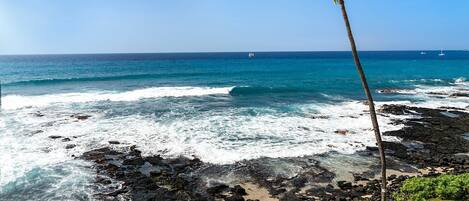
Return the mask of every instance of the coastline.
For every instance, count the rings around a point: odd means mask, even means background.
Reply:
[[[373,137],[366,102],[362,101],[362,94],[352,62],[338,55],[337,59],[310,58],[298,59],[294,57],[247,60],[239,59],[179,60],[169,61],[132,59],[128,57],[102,57],[100,61],[94,61],[91,56],[43,58],[39,61],[29,57],[17,58],[7,70],[4,101],[0,115],[0,196],[6,200],[86,200],[127,199],[135,194],[169,200],[203,199],[208,200],[240,199],[309,200],[321,200],[358,197],[372,199],[376,191],[379,162]],[[366,61],[375,95],[379,122],[387,148],[390,190],[395,190],[406,177],[467,171],[466,142],[467,136],[468,86],[466,79],[468,61],[448,59],[437,61],[429,59],[416,60],[404,59],[418,57],[409,52],[405,58],[389,56],[388,60],[378,57]],[[98,152],[104,148],[102,158],[85,160],[84,153]],[[83,68],[67,69],[77,62]],[[40,68],[47,63],[51,68]],[[23,69],[32,74],[26,74],[18,69]],[[109,61],[111,66],[101,65]]]
[[[379,163],[373,163],[366,168],[356,172],[346,180],[336,180],[341,175],[325,167],[321,158],[329,158],[337,152],[310,156],[287,158],[264,158],[242,161],[228,165],[220,165],[205,163],[196,158],[191,159],[183,157],[173,158],[163,158],[159,156],[142,157],[140,151],[133,146],[126,149],[111,146],[87,152],[78,158],[94,162],[98,177],[96,183],[108,188],[109,192],[96,195],[99,199],[108,200],[121,199],[144,200],[148,199],[161,200],[305,200],[317,200],[356,199],[375,200],[379,199],[379,182],[377,178]],[[395,192],[405,179],[417,176],[434,176],[443,173],[460,173],[469,171],[469,141],[465,137],[469,131],[469,113],[465,112],[466,108],[446,108],[434,109],[401,105],[383,105],[379,110],[379,115],[403,115],[417,112],[420,117],[397,120],[392,123],[404,125],[402,129],[382,133],[386,136],[396,136],[403,139],[399,142],[385,142],[387,156],[389,188],[390,193]],[[377,147],[367,147],[366,150],[354,154],[371,160],[377,160]],[[288,175],[286,169],[291,170],[296,168],[295,174]],[[120,187],[112,189],[116,182],[121,183]]]
[[[374,2],[341,0],[323,1],[215,1],[196,2],[186,1],[55,1],[44,4],[40,2],[6,1],[0,4],[1,39],[0,54],[0,201],[469,201],[469,41],[468,0],[455,3],[398,1]]]

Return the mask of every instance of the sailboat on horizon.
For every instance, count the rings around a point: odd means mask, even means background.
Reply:
[[[445,56],[445,54],[441,48],[439,55],[438,53],[438,56]]]
[[[249,52],[248,54],[248,58],[251,59],[255,57],[255,56],[254,52]]]

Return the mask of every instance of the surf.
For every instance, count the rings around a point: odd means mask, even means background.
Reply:
[[[82,103],[103,101],[118,102],[125,102],[136,101],[144,99],[170,97],[202,96],[211,95],[229,94],[229,93],[233,87],[191,87],[188,86],[184,87],[152,87],[121,92],[105,91],[82,92],[49,94],[34,96],[10,95],[3,97],[2,109],[17,109],[27,107],[44,107],[56,104],[63,104]]]

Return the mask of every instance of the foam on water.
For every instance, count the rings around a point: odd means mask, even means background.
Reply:
[[[467,85],[469,85],[469,83],[467,82],[465,77],[458,77],[460,78],[456,78],[454,81],[454,84]]]
[[[292,106],[297,108],[303,115],[294,115],[259,112],[255,115],[245,115],[244,110],[256,110],[255,108],[231,109],[221,112],[211,111],[180,119],[162,121],[151,115],[136,115],[109,117],[90,111],[78,111],[71,107],[54,107],[44,108],[41,112],[46,115],[42,117],[35,117],[36,108],[26,108],[20,111],[13,111],[6,113],[2,120],[1,152],[2,166],[2,184],[12,181],[28,172],[33,168],[64,162],[71,159],[71,155],[79,155],[88,150],[108,145],[108,141],[113,140],[121,141],[122,146],[136,145],[146,154],[162,154],[166,156],[176,156],[180,155],[200,157],[203,161],[220,164],[231,163],[245,159],[251,159],[265,156],[270,157],[281,157],[300,156],[327,152],[332,150],[344,153],[352,153],[365,147],[375,145],[368,117],[364,111],[367,106],[355,101],[338,104],[309,104]],[[92,115],[86,122],[78,121],[69,116],[75,112],[80,112]],[[400,126],[393,126],[389,124],[390,119],[379,117],[384,130],[398,129]],[[59,139],[49,139],[52,134],[73,139],[69,142],[63,142]],[[334,132],[338,129],[347,129],[349,133],[341,135]],[[77,144],[74,149],[65,149],[66,144]],[[35,132],[38,128],[43,132]]]
[[[74,93],[51,94],[38,96],[29,96],[9,95],[3,98],[3,109],[16,109],[26,107],[43,107],[55,104],[62,104],[79,103],[101,101],[135,101],[148,98],[174,97],[195,96],[199,96],[219,94],[228,94],[233,87],[221,87],[217,88],[205,87],[151,87],[153,88],[140,89],[131,91],[121,92],[104,91],[96,92]]]
[[[6,200],[87,200],[91,198],[92,188],[91,188],[94,175],[87,162],[79,160],[74,160],[70,153],[64,147],[44,136],[45,133],[37,133],[34,129],[39,128],[43,128],[44,123],[51,121],[51,119],[35,118],[31,115],[29,110],[9,113],[4,110],[0,116],[0,196]]]
[[[410,79],[408,80],[391,80],[388,82],[395,83],[442,83],[445,81],[441,79]]]
[[[469,106],[469,98],[461,96],[451,96],[452,94],[459,93],[469,93],[469,84],[464,77],[460,77],[455,79],[447,85],[440,86],[419,84],[414,85],[415,89],[392,89],[397,93],[406,96],[410,99],[417,99],[421,101],[407,103],[407,105],[422,107],[432,108],[449,107],[447,106],[454,107],[465,109]]]
[[[154,98],[229,94],[231,87],[210,88],[206,87],[158,87],[122,92],[96,92],[53,94],[38,96],[20,96],[10,95],[4,98],[4,109],[0,115],[0,195],[11,195],[15,188],[22,189],[32,188],[37,174],[50,175],[57,183],[48,186],[43,183],[36,184],[58,195],[65,190],[72,188],[82,192],[79,196],[88,196],[92,190],[85,187],[92,181],[92,174],[85,168],[86,162],[73,159],[72,155],[78,156],[89,150],[109,145],[108,141],[115,140],[121,142],[120,146],[137,145],[144,155],[160,154],[169,157],[182,155],[190,157],[195,156],[206,162],[221,164],[233,163],[237,161],[262,157],[292,157],[317,154],[333,151],[345,154],[351,154],[368,146],[375,146],[375,141],[366,105],[360,102],[330,96],[337,103],[302,103],[288,105],[289,113],[261,107],[227,107],[222,110],[208,110],[185,115],[194,108],[171,111],[171,114],[178,113],[176,118],[136,112],[128,115],[109,115],[105,109],[97,110],[92,107],[77,107],[77,105],[98,106],[104,101],[112,106],[122,101],[140,101],[146,98]],[[467,90],[467,82],[460,78],[449,86],[431,86],[419,85],[411,91],[412,96],[419,96],[424,101],[378,102],[377,107],[383,104],[403,104],[435,108],[443,106],[466,108],[469,104],[469,100],[465,98],[444,98],[436,97],[427,92],[443,91],[449,93]],[[401,126],[389,124],[393,118],[406,118],[406,116],[378,116],[382,132],[401,128]],[[90,114],[91,118],[81,121],[70,116],[77,113]],[[64,142],[60,139],[50,139],[51,134],[70,138],[71,142]],[[348,131],[344,136],[335,132],[340,129]],[[384,136],[385,140],[400,140],[397,138]],[[78,145],[71,149],[64,148],[68,144]],[[37,111],[41,112],[45,116],[36,116]]]
[[[34,167],[23,175],[1,187],[0,194],[3,200],[91,200],[93,199],[92,195],[94,183],[92,182],[95,177],[94,171],[90,167],[90,165],[83,161],[73,160],[64,163],[48,165],[46,166]]]

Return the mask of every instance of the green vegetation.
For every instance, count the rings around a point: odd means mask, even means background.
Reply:
[[[396,201],[406,201],[447,200],[469,200],[469,173],[463,173],[465,174],[453,175],[443,175],[436,177],[429,178],[421,177],[417,177],[408,179],[404,182],[399,191],[393,194]]]

